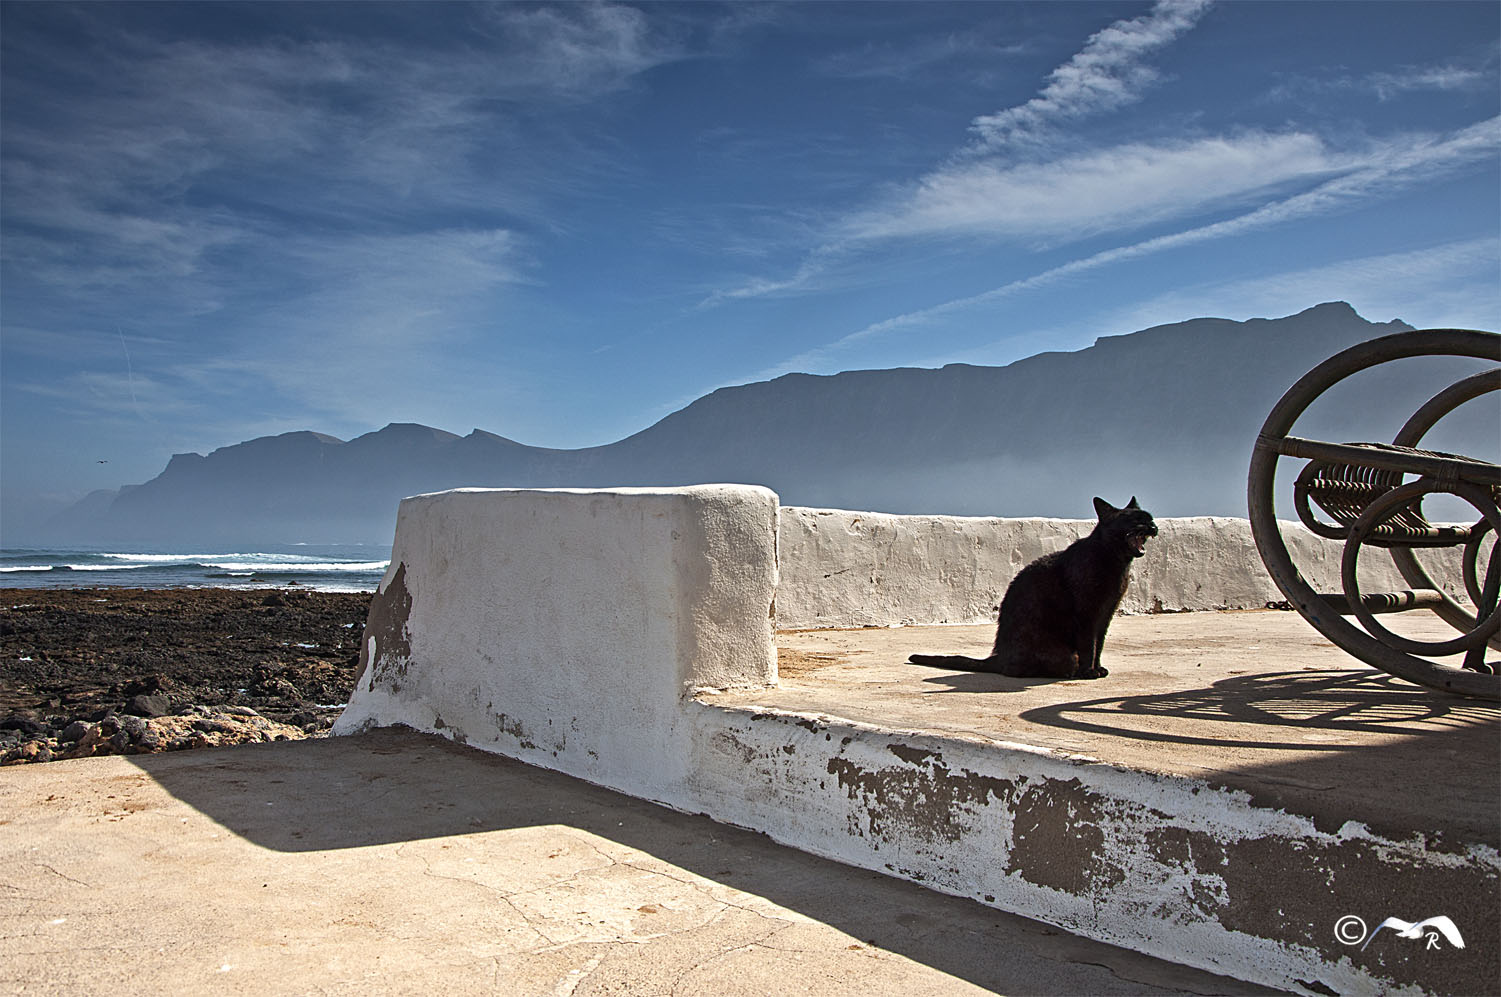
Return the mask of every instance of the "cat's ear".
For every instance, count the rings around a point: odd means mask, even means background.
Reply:
[[[1093,500],[1095,510],[1098,518],[1103,520],[1120,511],[1101,498],[1097,496]]]
[[[1129,502],[1125,508],[1138,510],[1141,508],[1138,503],[1137,498],[1133,495]]]

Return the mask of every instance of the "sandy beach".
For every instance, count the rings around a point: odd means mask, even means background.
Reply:
[[[352,685],[370,593],[335,593],[296,589],[26,589],[0,588],[0,759],[12,763],[86,754],[127,753],[316,735],[325,729],[346,701]]]

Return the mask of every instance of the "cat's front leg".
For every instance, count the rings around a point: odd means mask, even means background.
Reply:
[[[1077,654],[1078,664],[1074,678],[1092,679],[1102,677],[1107,674],[1104,669],[1100,667],[1098,655],[1099,643],[1092,637],[1080,643],[1080,649]]]
[[[1102,678],[1110,674],[1101,662],[1105,637],[1114,612],[1104,615],[1096,628],[1091,641],[1090,652],[1088,656],[1088,668],[1081,668],[1080,677],[1089,678]],[[1085,656],[1081,655],[1081,667],[1084,661]]]
[[[1107,676],[1109,672],[1100,663],[1100,656],[1103,645],[1103,636],[1091,638],[1088,642],[1085,649],[1078,654],[1079,665],[1074,677],[1088,679],[1095,679]]]

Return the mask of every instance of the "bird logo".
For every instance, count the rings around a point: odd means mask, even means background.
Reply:
[[[1465,945],[1461,934],[1452,919],[1447,916],[1440,915],[1414,923],[1407,922],[1394,917],[1389,917],[1380,923],[1367,939],[1361,950],[1364,950],[1382,929],[1391,928],[1396,929],[1398,937],[1410,939],[1427,938],[1426,948],[1431,949],[1438,947],[1438,938],[1441,934],[1454,948],[1463,949]]]

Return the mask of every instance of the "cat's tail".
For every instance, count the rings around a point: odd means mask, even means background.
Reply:
[[[908,659],[910,663],[934,667],[981,672],[1001,672],[1000,663],[994,658],[976,658],[959,655],[912,654]]]

